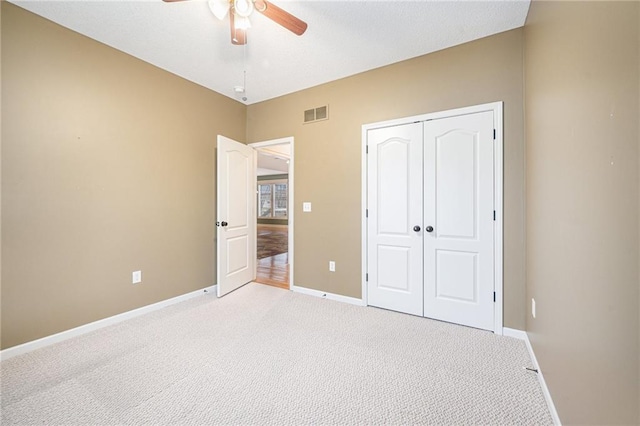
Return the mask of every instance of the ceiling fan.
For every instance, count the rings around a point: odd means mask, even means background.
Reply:
[[[270,2],[266,0],[210,0],[208,3],[212,12],[218,19],[223,20],[228,13],[230,22],[232,44],[237,45],[243,45],[247,43],[247,30],[251,25],[249,17],[255,9],[256,10],[270,19],[299,36],[303,34],[307,28],[307,23],[294,16]],[[162,0],[166,2],[176,2],[185,0]]]

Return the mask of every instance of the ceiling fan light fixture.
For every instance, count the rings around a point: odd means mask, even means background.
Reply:
[[[234,20],[235,24],[235,28],[242,30],[246,30],[250,28],[251,28],[251,23],[248,17],[246,17],[240,16],[236,14]]]
[[[210,0],[208,3],[209,8],[216,18],[220,20],[223,20],[227,14],[230,7],[229,1],[225,0]]]
[[[246,18],[253,12],[254,6],[252,0],[235,0],[233,1],[235,13],[241,17]]]

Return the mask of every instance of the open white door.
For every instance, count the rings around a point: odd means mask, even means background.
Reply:
[[[256,157],[255,150],[248,146],[219,135],[217,141],[217,296],[220,297],[255,279],[256,253]]]

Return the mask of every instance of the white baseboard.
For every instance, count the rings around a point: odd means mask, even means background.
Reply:
[[[199,290],[195,291],[149,305],[119,314],[93,322],[49,336],[32,341],[0,351],[0,360],[5,360],[38,349],[76,337],[117,323],[140,316],[183,301],[206,294],[216,294],[216,285]]]
[[[527,333],[521,330],[506,328],[503,329],[503,336],[516,338],[524,341],[525,343],[533,363],[533,368],[539,370],[537,374],[545,400],[547,404],[553,421],[556,426],[561,426],[561,422],[554,404],[547,386],[541,369],[538,363]]]
[[[507,337],[511,337],[516,338],[521,340],[525,340],[529,339],[525,331],[521,330],[504,327],[503,330],[503,335]]]
[[[308,288],[296,286],[291,286],[291,290],[299,293],[313,296],[327,299],[360,306],[365,306],[361,299],[330,293]]]

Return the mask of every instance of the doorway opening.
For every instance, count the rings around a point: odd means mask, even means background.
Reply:
[[[256,282],[290,290],[292,273],[293,235],[293,138],[286,138],[277,140],[250,144],[257,152],[256,192],[257,200],[257,219]]]

